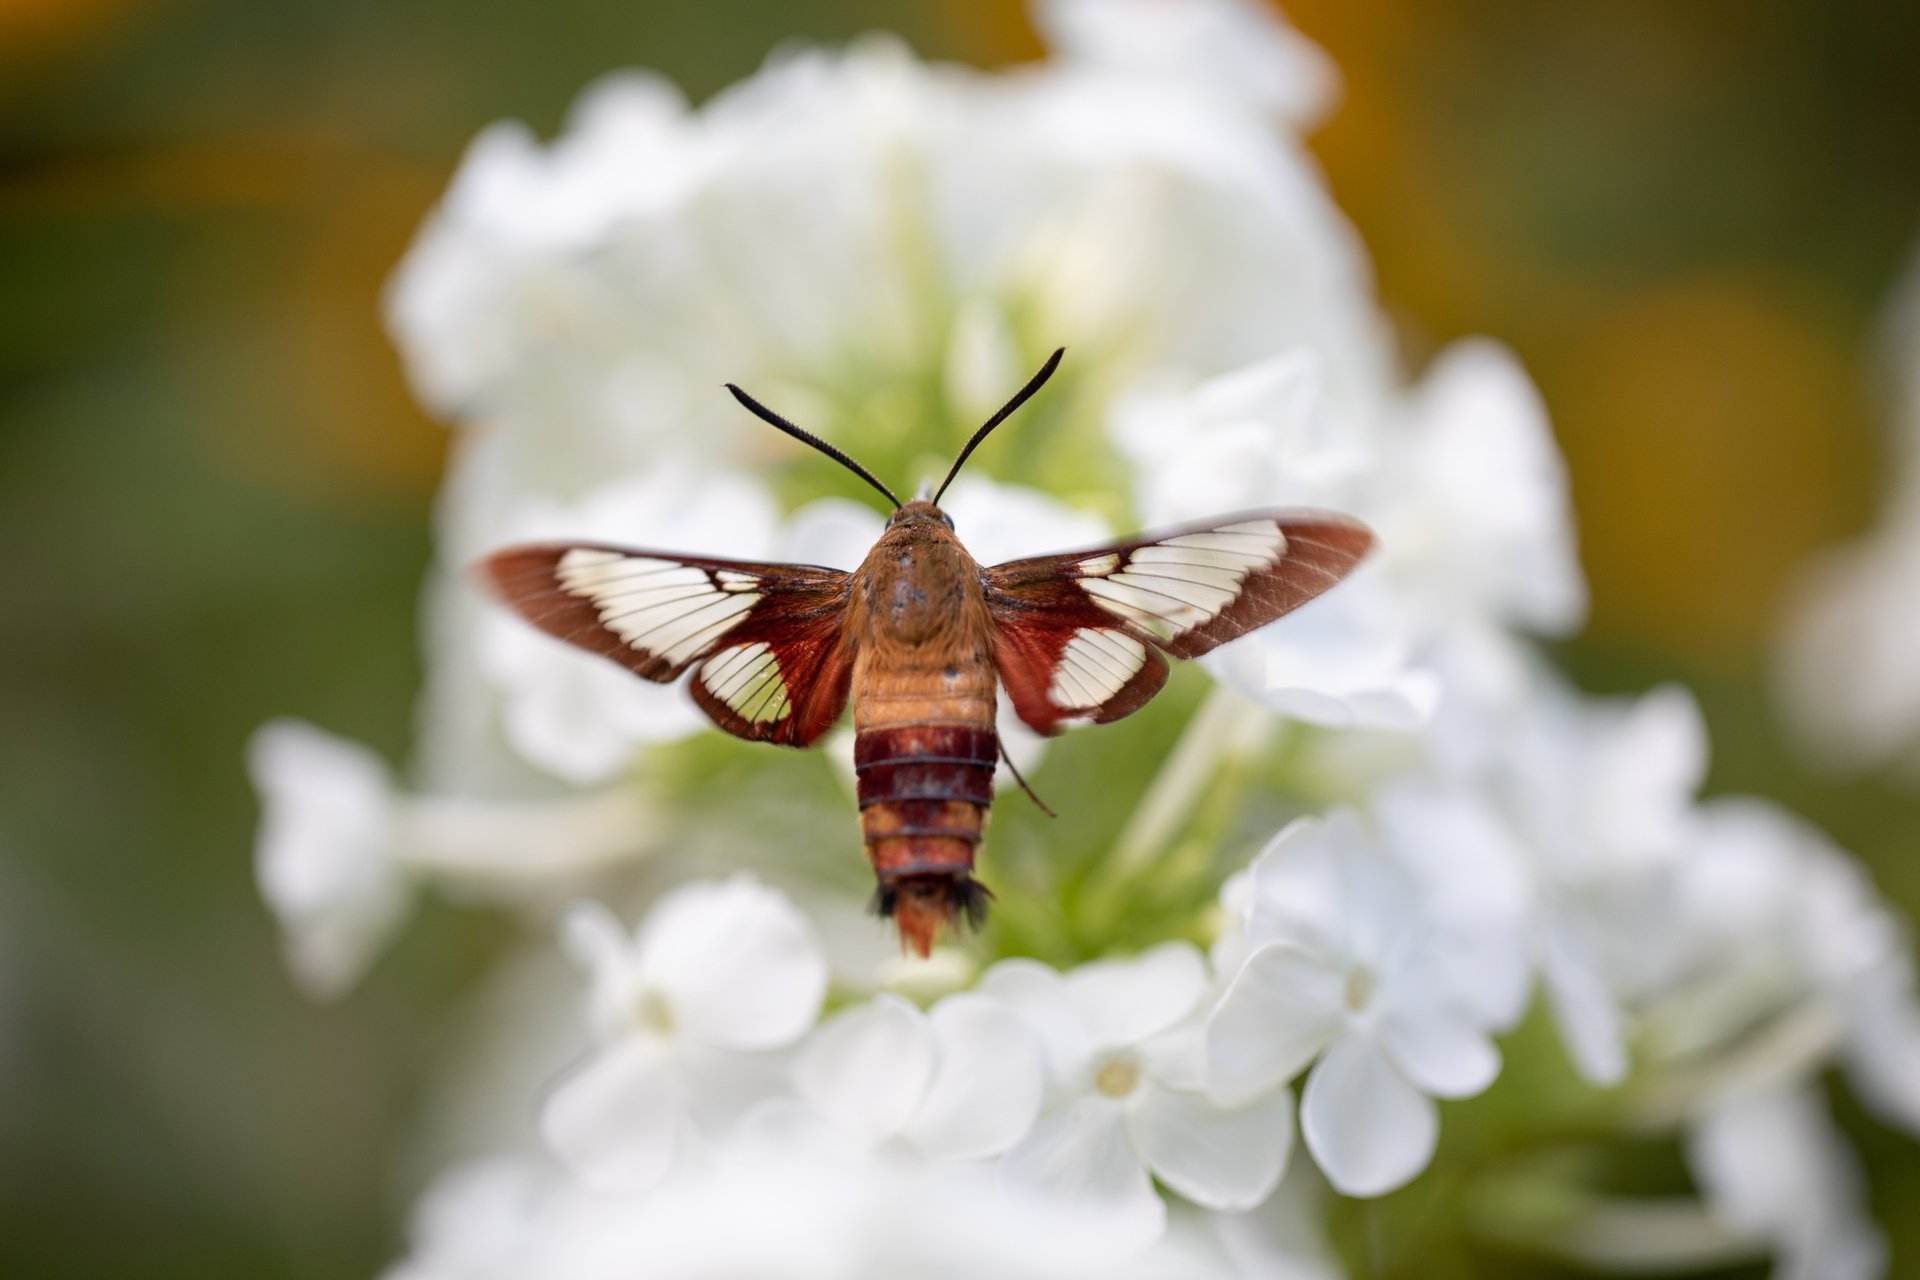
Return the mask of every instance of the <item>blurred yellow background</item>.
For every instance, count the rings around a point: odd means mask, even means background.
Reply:
[[[618,65],[660,67],[698,99],[750,72],[776,41],[897,29],[925,55],[992,65],[1040,54],[1015,1],[748,0],[700,6],[585,0],[0,0],[0,575],[0,1274],[45,1278],[367,1275],[389,1256],[416,1177],[394,1155],[452,1029],[435,1021],[498,938],[485,916],[435,913],[344,1007],[313,1008],[293,995],[253,888],[241,742],[264,717],[294,713],[402,756],[418,673],[413,618],[444,434],[410,401],[378,319],[377,291],[476,130],[503,116],[552,132],[577,89]],[[1868,525],[1879,486],[1886,407],[1873,362],[1878,313],[1920,234],[1920,8],[1862,0],[1631,0],[1587,7],[1504,0],[1296,0],[1289,15],[1339,63],[1347,89],[1314,147],[1369,249],[1411,368],[1452,336],[1490,332],[1515,348],[1541,384],[1569,459],[1594,603],[1592,627],[1560,656],[1589,688],[1617,691],[1679,677],[1699,690],[1715,734],[1714,790],[1761,790],[1801,809],[1866,859],[1889,895],[1920,914],[1920,796],[1885,782],[1827,780],[1800,762],[1769,711],[1763,679],[1783,591],[1806,553]],[[1848,1111],[1900,1262],[1920,1271],[1920,1155]]]

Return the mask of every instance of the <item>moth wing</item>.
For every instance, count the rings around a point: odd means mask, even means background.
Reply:
[[[852,660],[843,632],[850,575],[830,568],[698,558],[598,544],[555,543],[518,546],[495,553],[480,564],[480,575],[494,593],[535,626],[561,640],[614,661],[640,677],[665,684],[694,669],[691,689],[695,702],[719,727],[743,739],[807,746],[834,724],[846,705]]]
[[[982,570],[986,599],[999,630],[996,658],[1002,682],[1022,719],[1039,733],[1057,733],[1070,720],[1110,721],[1137,710],[1164,684],[1167,672],[1160,653],[1191,659],[1281,617],[1338,583],[1371,549],[1374,537],[1364,525],[1341,516],[1315,512],[1256,511],[1146,534],[1107,546],[1016,561]]]

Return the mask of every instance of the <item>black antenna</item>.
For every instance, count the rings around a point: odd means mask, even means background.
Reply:
[[[808,432],[763,406],[735,384],[727,383],[726,388],[745,408],[772,426],[828,455],[861,477],[882,493],[897,509],[902,505],[897,497],[869,471],[841,450]]]
[[[1040,370],[997,412],[977,430],[960,452],[946,478],[933,496],[932,501],[937,505],[940,497],[951,483],[966,460],[987,435],[1037,392],[1053,373],[1064,355],[1064,348],[1058,348],[1050,357]]]

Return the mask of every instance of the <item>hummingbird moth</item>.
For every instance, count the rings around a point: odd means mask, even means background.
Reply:
[[[745,739],[804,748],[823,736],[852,701],[858,800],[866,853],[877,877],[876,910],[895,921],[904,945],[925,956],[940,926],[981,919],[989,893],[972,875],[1001,752],[995,728],[998,687],[1030,728],[1051,736],[1074,722],[1112,722],[1141,708],[1168,679],[1166,657],[1193,658],[1281,617],[1335,585],[1369,550],[1374,539],[1365,525],[1335,514],[1273,510],[1242,512],[1091,548],[982,567],[966,551],[938,500],[976,447],[1045,383],[1064,354],[1058,350],[1018,393],[974,433],[931,498],[904,502],[850,456],[776,414],[730,383],[726,388],[754,415],[847,466],[894,504],[885,531],[857,570],[735,561],[588,543],[512,546],[485,559],[480,570],[497,595],[540,629],[660,683],[690,672],[693,700],[721,729]]]

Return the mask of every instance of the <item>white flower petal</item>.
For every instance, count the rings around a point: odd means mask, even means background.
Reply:
[[[851,572],[859,567],[885,530],[885,517],[866,504],[843,498],[823,498],[807,504],[790,515],[777,536],[778,555],[793,563],[820,565]]]
[[[486,672],[502,690],[501,727],[508,742],[522,758],[568,783],[583,787],[608,782],[633,762],[637,748],[646,743],[678,740],[702,729],[708,721],[677,687],[643,682],[603,659],[571,647],[532,628],[517,617],[489,615],[479,633]]]
[[[1048,46],[1081,63],[1128,77],[1151,81],[1163,78],[1239,102],[1297,128],[1308,128],[1323,116],[1337,89],[1338,75],[1326,54],[1282,21],[1274,9],[1240,0],[1046,0],[1034,7],[1034,18],[1044,32]]]
[[[1833,1280],[1866,1280],[1886,1274],[1886,1243],[1867,1213],[1865,1180],[1859,1159],[1832,1118],[1818,1088],[1800,1083],[1782,1090],[1743,1094],[1720,1101],[1695,1122],[1685,1143],[1688,1163],[1715,1215],[1737,1235],[1774,1244],[1778,1255],[1776,1275],[1817,1276]]]
[[[587,1020],[596,1038],[604,1044],[621,1038],[633,1030],[637,1019],[646,1017],[650,991],[640,968],[633,937],[610,909],[595,901],[584,901],[571,906],[560,921],[560,944],[569,958],[588,978]]]
[[[1854,1090],[1882,1122],[1920,1137],[1920,1006],[1909,991],[1901,990],[1890,993],[1876,993],[1876,998],[1861,1002],[1864,1007],[1854,1014],[1847,1038],[1847,1071]]]
[[[584,900],[569,907],[562,918],[559,932],[562,949],[571,961],[583,972],[589,974],[619,966],[629,958],[633,938],[613,911],[598,901]]]
[[[1343,1022],[1343,976],[1313,956],[1286,946],[1267,946],[1253,953],[1209,1019],[1207,1030],[1207,1078],[1209,1095],[1224,1105],[1239,1105],[1292,1079],[1334,1038]]]
[[[1096,1047],[1080,1006],[1070,997],[1067,986],[1059,972],[1034,960],[1015,958],[994,964],[983,974],[976,990],[1010,1007],[1042,1042],[1050,1071],[1057,1077],[1069,1076],[1083,1065]]]
[[[1427,1166],[1438,1142],[1438,1117],[1435,1105],[1396,1070],[1379,1045],[1365,1035],[1349,1034],[1334,1043],[1309,1075],[1302,1098],[1301,1129],[1305,1143],[1331,1184],[1345,1195],[1375,1197],[1405,1184]]]
[[[1340,866],[1344,851],[1334,843],[1347,828],[1345,821],[1338,829],[1318,818],[1302,817],[1284,827],[1253,861],[1248,872],[1252,890],[1248,913],[1248,933],[1255,944],[1283,941],[1331,954],[1337,953],[1347,906]]]
[[[1383,1047],[1410,1082],[1425,1092],[1444,1098],[1466,1098],[1484,1091],[1500,1073],[1501,1056],[1487,1036],[1457,1016],[1426,1002],[1418,1006],[1402,1003],[1386,1012],[1378,1025]]]
[[[1148,1084],[1126,1115],[1132,1142],[1151,1171],[1173,1191],[1207,1208],[1226,1210],[1248,1209],[1264,1201],[1277,1184],[1288,1160],[1293,1137],[1293,1100],[1290,1092],[1275,1092],[1234,1110],[1220,1107],[1201,1094]]]
[[[676,1029],[699,1040],[734,1049],[764,1049],[794,1042],[814,1023],[824,997],[828,975],[825,957],[808,923],[783,895],[745,874],[727,880],[683,886],[662,898],[649,915],[639,938],[641,966],[648,979],[668,996]]]
[[[1025,1140],[1008,1152],[1000,1167],[1003,1182],[1015,1193],[1039,1193],[1059,1202],[1065,1210],[1077,1214],[1104,1214],[1112,1217],[1117,1231],[1137,1232],[1142,1245],[1159,1235],[1164,1228],[1165,1208],[1129,1142],[1120,1104],[1103,1097],[1086,1097],[1040,1118]]]
[[[1540,972],[1552,1014],[1575,1067],[1586,1080],[1597,1085],[1613,1085],[1624,1079],[1629,1066],[1619,1011],[1598,964],[1585,947],[1565,930],[1551,930],[1541,945]]]
[[[971,1159],[997,1154],[1010,1148],[1030,1131],[1040,1108],[1046,1081],[1041,1046],[1016,1015],[984,996],[962,994],[941,1001],[930,1013],[931,1030],[938,1049],[938,1065],[931,1084],[906,1133],[922,1153],[938,1159]]]
[[[1191,1013],[1206,992],[1207,980],[1205,961],[1198,949],[1187,943],[1164,943],[1132,958],[1100,961],[1079,967],[1066,975],[1066,988],[1076,1008],[1081,1012],[1096,1047],[1131,1046],[1167,1029]]]
[[[672,1047],[683,1094],[685,1115],[699,1133],[708,1134],[724,1132],[752,1108],[773,1097],[787,1095],[792,1089],[791,1051],[736,1051],[681,1038]]]
[[[1404,607],[1372,561],[1359,566],[1340,588],[1289,620],[1287,626],[1263,629],[1223,649],[1205,661],[1210,670],[1276,713],[1327,727],[1405,732],[1425,724],[1439,705],[1441,690],[1435,675],[1415,658],[1416,633]]]
[[[801,1050],[794,1068],[794,1087],[800,1097],[858,1140],[872,1144],[905,1131],[928,1090],[935,1064],[935,1040],[925,1015],[902,998],[883,994],[833,1017],[818,1029]]]
[[[728,1138],[740,1147],[761,1152],[772,1158],[791,1158],[797,1154],[836,1158],[859,1155],[860,1151],[850,1142],[847,1134],[827,1121],[818,1110],[796,1099],[775,1097],[760,1102],[742,1113]]]
[[[408,885],[392,850],[395,803],[387,768],[371,750],[298,721],[278,720],[259,728],[249,744],[247,764],[264,809],[256,848],[256,871],[262,894],[284,931],[289,968],[308,994],[323,997],[341,994],[361,976],[396,927],[408,903]]]
[[[1585,610],[1585,586],[1574,549],[1565,470],[1538,392],[1519,363],[1505,348],[1482,338],[1453,343],[1434,359],[1408,399],[1407,440],[1393,454],[1413,473],[1379,532],[1406,576],[1426,579],[1413,589],[1449,592],[1455,599],[1430,604],[1438,612],[1468,603],[1513,623],[1553,634],[1564,634],[1578,624]]]
[[[672,1064],[658,1045],[636,1035],[603,1048],[554,1090],[541,1110],[540,1129],[549,1146],[577,1175],[592,1185],[610,1190],[637,1191],[653,1186],[665,1176],[673,1161],[682,1111],[682,1090]]]

